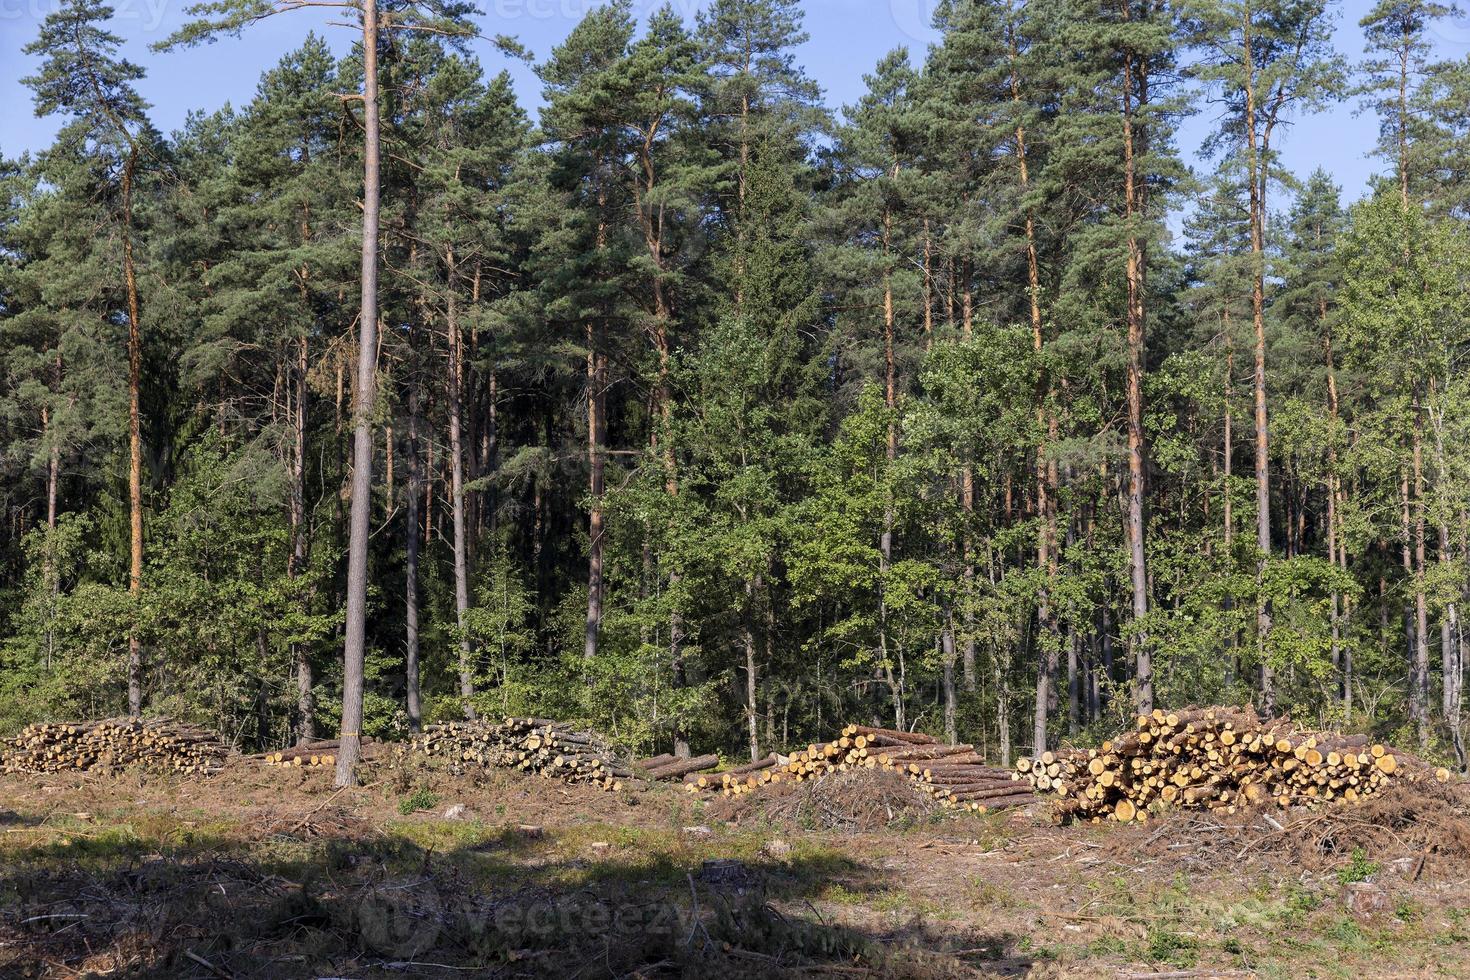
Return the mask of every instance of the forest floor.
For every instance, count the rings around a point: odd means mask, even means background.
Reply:
[[[7,977],[743,977],[1470,977],[1470,860],[1386,833],[1368,835],[1325,811],[1276,825],[1257,816],[1178,815],[1140,825],[1054,826],[1034,810],[922,817],[866,833],[775,823],[723,800],[701,801],[664,784],[614,794],[498,770],[458,778],[425,767],[373,764],[362,788],[337,792],[326,769],[263,767],[240,761],[218,777],[185,779],[128,773],[0,777],[0,976]]]

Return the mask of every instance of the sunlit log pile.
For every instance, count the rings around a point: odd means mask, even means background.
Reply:
[[[3,742],[3,771],[7,773],[35,773],[85,771],[140,765],[158,771],[208,775],[222,770],[230,749],[208,730],[166,718],[121,718],[96,721],[45,723],[32,724]]]
[[[1305,806],[1356,802],[1393,782],[1449,779],[1449,773],[1359,736],[1305,730],[1285,718],[1262,721],[1252,708],[1212,707],[1166,712],[1160,709],[1138,717],[1135,729],[1094,749],[1060,750],[1017,762],[1017,777],[1053,799],[1057,819],[1145,821],[1150,807],[1222,808],[1230,812],[1246,806]]]
[[[619,790],[634,773],[620,762],[610,746],[597,734],[578,730],[568,723],[544,719],[511,717],[497,723],[486,721],[450,723],[430,726],[410,742],[410,751],[445,759],[452,771],[461,772],[469,766],[491,766],[515,769],[574,783],[590,784],[606,790]]]
[[[988,765],[971,744],[948,745],[927,734],[848,724],[834,741],[812,744],[790,756],[774,753],[759,761],[715,773],[691,774],[684,779],[688,792],[719,792],[726,796],[741,796],[773,783],[818,779],[827,774],[863,768],[880,768],[902,773],[919,789],[933,797],[944,808],[959,808],[982,812],[1033,803],[1037,799],[1031,787],[1018,785],[1009,770]]]
[[[673,781],[689,775],[711,770],[719,765],[718,755],[710,754],[692,757],[680,757],[673,754],[664,754],[635,762],[635,771],[648,779],[658,781]]]
[[[334,766],[340,746],[340,740],[332,739],[311,742],[289,748],[272,751],[250,757],[259,760],[268,766],[301,767],[309,767]],[[362,737],[361,742],[364,749],[373,744],[374,740],[369,737]]]

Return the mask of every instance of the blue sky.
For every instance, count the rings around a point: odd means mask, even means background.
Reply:
[[[152,104],[155,123],[167,133],[180,125],[190,109],[214,110],[229,101],[237,105],[249,100],[261,72],[295,46],[310,28],[326,35],[338,51],[346,51],[352,39],[350,30],[328,26],[329,12],[306,10],[269,19],[239,38],[165,55],[152,54],[147,47],[181,25],[188,0],[112,0],[118,14],[112,28],[126,40],[125,54],[148,69],[149,76],[139,87]],[[906,45],[917,62],[936,37],[927,25],[935,0],[804,0],[809,40],[798,51],[799,60],[824,89],[829,106],[854,102],[863,91],[862,75],[894,46]],[[1296,120],[1280,141],[1287,166],[1299,175],[1324,166],[1343,187],[1347,200],[1359,196],[1380,164],[1364,155],[1374,138],[1377,120],[1348,101],[1315,116]],[[57,0],[0,0],[0,151],[8,156],[44,146],[56,129],[55,122],[33,118],[29,91],[19,82],[35,65],[22,51]],[[480,0],[484,34],[511,34],[542,58],[598,0]],[[1356,23],[1371,6],[1371,0],[1344,0],[1336,6],[1336,46],[1354,62],[1362,55],[1362,37]],[[1437,23],[1432,31],[1436,57],[1461,59],[1470,53],[1470,17]],[[522,100],[531,107],[539,103],[539,87],[528,66],[507,62],[488,48],[477,52],[491,71],[503,64],[511,70]],[[1193,154],[1201,138],[1214,127],[1209,105],[1180,132],[1180,144],[1191,166],[1208,167]],[[689,21],[709,0],[672,0]],[[663,0],[634,0],[641,18]]]

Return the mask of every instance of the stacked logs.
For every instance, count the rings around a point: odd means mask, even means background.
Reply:
[[[221,771],[230,751],[214,734],[202,728],[163,718],[121,718],[108,720],[32,724],[3,743],[3,771],[7,773],[37,773],[83,771],[141,765],[161,771],[205,775]]]
[[[679,778],[713,769],[719,765],[719,757],[713,754],[684,758],[671,754],[664,754],[635,762],[635,769],[650,780],[663,781],[671,781]]]
[[[500,723],[484,721],[451,723],[431,726],[410,742],[409,751],[446,759],[452,771],[462,773],[468,766],[491,766],[515,769],[569,782],[588,784],[607,790],[617,790],[634,774],[619,762],[610,748],[597,734],[576,730],[571,724],[547,719],[507,717]]]
[[[833,741],[813,744],[790,755],[771,754],[762,760],[718,773],[685,776],[688,792],[718,791],[729,797],[753,792],[772,783],[817,779],[827,774],[862,768],[886,769],[904,774],[919,790],[935,798],[941,807],[983,812],[1036,802],[1033,791],[1016,785],[1008,770],[987,765],[971,744],[947,745],[926,734],[848,724]]]
[[[1228,810],[1265,804],[1283,807],[1357,801],[1378,791],[1391,781],[1448,780],[1450,773],[1357,736],[1299,729],[1287,718],[1262,721],[1251,708],[1213,707],[1140,715],[1134,730],[1095,749],[1052,752],[1018,762],[1015,779],[1027,781],[1036,791],[1053,794],[1057,819],[1143,821],[1153,805]]]
[[[335,766],[340,740],[332,739],[312,742],[251,757],[260,760],[267,766],[304,767]],[[363,737],[360,743],[365,747],[373,743],[373,738]]]

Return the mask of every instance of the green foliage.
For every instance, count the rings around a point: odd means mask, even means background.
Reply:
[[[414,813],[433,809],[440,801],[439,795],[426,788],[421,787],[401,799],[398,804],[399,813],[406,816]]]
[[[1379,864],[1368,860],[1366,851],[1362,848],[1354,848],[1351,853],[1349,863],[1337,871],[1338,882],[1343,885],[1366,881],[1373,877],[1382,868]]]
[[[1149,652],[1159,704],[1271,701],[1300,718],[1420,738],[1425,751],[1462,755],[1459,624],[1470,577],[1466,283],[1467,67],[1428,64],[1425,36],[1447,6],[1385,0],[1363,22],[1371,56],[1357,80],[1384,124],[1378,150],[1399,177],[1347,212],[1326,173],[1296,179],[1280,163],[1287,124],[1348,90],[1324,0],[1191,0],[1183,5],[947,0],[936,11],[937,44],[921,59],[899,48],[876,63],[838,122],[794,56],[805,35],[796,0],[716,0],[692,20],[617,0],[593,8],[536,69],[543,93],[534,126],[511,81],[471,55],[469,8],[457,3],[394,4],[378,38],[383,139],[382,260],[364,732],[386,739],[473,711],[577,719],[643,751],[691,747],[738,756],[800,745],[852,720],[949,731],[1000,757],[1058,740],[1099,741],[1130,717],[1138,653]],[[309,33],[236,106],[193,116],[168,139],[153,131],[104,5],[70,0],[39,25],[35,104],[62,124],[53,145],[0,166],[0,487],[9,529],[0,549],[0,725],[121,711],[128,635],[143,640],[148,708],[210,723],[242,746],[276,745],[338,725],[363,167],[362,58]],[[128,590],[126,228],[147,313],[141,357],[146,559],[140,598]],[[294,6],[222,0],[200,4],[165,46],[203,44]],[[1220,109],[1208,180],[1189,177],[1173,144],[1197,81]],[[1261,501],[1255,479],[1255,299],[1259,298],[1270,480]],[[1143,472],[1144,612],[1134,612],[1130,466]],[[1166,929],[1148,939],[1155,959],[1186,963],[1195,952]],[[1130,377],[1129,323],[1143,326],[1142,378]],[[126,227],[119,175],[137,162]],[[1129,445],[1135,380],[1143,443]],[[1164,219],[1185,210],[1178,248]],[[1261,506],[1273,547],[1257,550]]]

